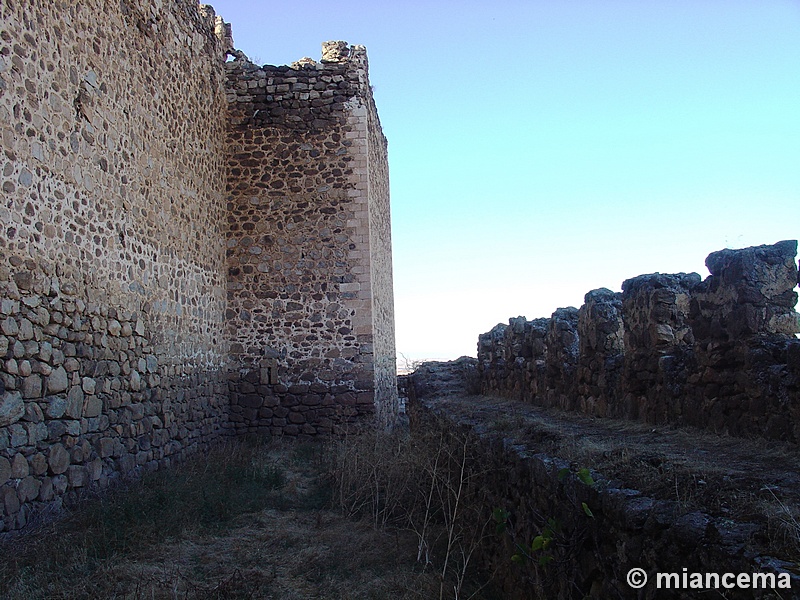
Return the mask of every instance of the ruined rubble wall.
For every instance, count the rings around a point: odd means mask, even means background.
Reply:
[[[589,291],[581,308],[558,309],[551,318],[528,321],[523,317],[515,318],[478,337],[478,368],[483,392],[594,415],[642,420],[647,422],[691,425],[733,435],[800,441],[800,341],[793,335],[798,331],[797,296],[797,241],[786,241],[774,245],[714,252],[705,260],[711,275],[702,281],[698,274],[646,274],[623,282],[621,294],[604,289]]]
[[[6,0],[0,8],[0,131],[2,142],[0,268],[0,530],[22,527],[34,507],[56,503],[87,488],[104,486],[121,474],[155,468],[211,442],[227,429],[226,346],[224,332],[225,280],[224,227],[224,121],[218,117],[225,110],[223,50],[214,33],[213,13],[190,0],[163,3],[144,0],[64,2]]]
[[[322,63],[306,59],[289,67],[257,66],[243,59],[227,63],[229,113],[228,146],[228,188],[229,224],[227,230],[228,290],[227,320],[237,380],[231,383],[232,418],[238,431],[264,431],[292,435],[330,432],[336,424],[375,414],[397,404],[395,384],[375,363],[394,362],[387,168],[385,146],[368,84],[366,54],[362,47],[330,42],[324,46]]]
[[[682,501],[650,495],[592,470],[582,475],[568,449],[561,448],[568,456],[554,454],[547,435],[523,435],[498,424],[513,414],[455,394],[451,402],[446,395],[437,397],[442,381],[435,378],[461,379],[465,365],[461,360],[450,363],[426,363],[403,381],[408,391],[411,433],[422,438],[429,431],[451,434],[464,442],[470,485],[481,492],[473,509],[486,516],[489,525],[471,559],[491,575],[503,598],[518,600],[538,598],[696,598],[696,591],[658,590],[655,573],[766,573],[780,587],[796,588],[800,582],[788,557],[767,553],[757,535],[765,528],[763,523],[735,520],[726,515],[716,515],[706,507],[689,507]],[[638,592],[627,583],[627,574],[631,568],[645,568],[651,582]],[[775,598],[773,590],[726,590],[727,598]],[[548,543],[531,550],[537,538]],[[458,405],[474,405],[474,413]]]

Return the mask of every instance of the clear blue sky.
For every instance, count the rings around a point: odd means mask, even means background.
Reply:
[[[215,0],[214,7],[233,27],[235,46],[260,63],[287,64],[307,55],[319,60],[321,41],[338,39],[367,46],[371,81],[389,146],[392,203],[397,350],[410,359],[474,355],[478,335],[512,316],[547,317],[559,306],[580,306],[586,291],[603,286],[618,291],[624,279],[648,272],[698,272],[705,278],[704,258],[711,251],[800,238],[800,0],[532,0],[383,2],[360,0],[269,2]]]

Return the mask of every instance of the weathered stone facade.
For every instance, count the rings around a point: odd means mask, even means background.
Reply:
[[[258,67],[243,59],[227,63],[230,110],[228,182],[229,205],[228,250],[228,326],[240,379],[232,388],[232,418],[238,431],[330,432],[335,424],[378,410],[380,422],[390,423],[396,415],[396,404],[388,181],[386,145],[369,88],[365,48],[339,42],[326,44],[321,64],[307,59],[290,67]]]
[[[326,90],[341,90],[319,112],[326,115],[312,122],[280,116],[278,128],[242,119],[239,87],[256,68],[243,61],[225,62],[231,48],[230,29],[210,8],[189,0],[143,0],[67,2],[7,1],[0,6],[0,137],[2,142],[0,265],[0,530],[23,527],[33,510],[144,469],[155,469],[209,445],[222,435],[254,430],[285,434],[328,432],[336,421],[376,411],[391,414],[397,398],[387,393],[377,351],[394,355],[393,333],[384,321],[392,316],[385,147],[369,89],[363,49],[355,48],[356,59],[324,66]],[[253,414],[252,390],[261,390],[263,372],[269,389]],[[280,113],[282,102],[274,95],[255,110]],[[270,68],[287,77],[288,68]]]
[[[711,275],[702,282],[698,274],[647,274],[623,282],[621,295],[602,289],[589,292],[581,309],[558,309],[549,320],[527,321],[521,316],[480,336],[477,344],[482,391],[587,414],[644,420],[648,422],[686,424],[736,435],[800,441],[800,341],[793,335],[798,332],[797,295],[798,270],[796,261],[797,241],[786,241],[779,244],[711,253],[706,261]]]

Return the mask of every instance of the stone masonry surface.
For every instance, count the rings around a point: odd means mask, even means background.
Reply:
[[[385,391],[394,381],[375,366],[393,354],[389,224],[385,145],[369,90],[364,49],[334,42],[331,62],[300,70],[317,74],[325,89],[300,89],[309,77],[292,82],[290,67],[255,68],[233,50],[229,26],[194,0],[4,1],[0,7],[0,188],[0,531],[24,527],[36,510],[54,506],[123,477],[171,464],[229,434],[248,431],[294,434],[330,431],[335,424],[377,411],[387,423],[397,399]],[[256,72],[270,72],[275,88],[254,106],[242,92],[269,89]],[[315,118],[298,120],[293,104],[305,99]],[[369,166],[372,138],[379,144],[375,165]],[[284,102],[284,86],[296,85],[296,93]],[[229,52],[240,58],[225,64]]]
[[[680,428],[643,426],[614,419],[598,419],[496,397],[467,395],[476,360],[466,357],[447,363],[426,363],[401,381],[408,397],[412,433],[434,429],[467,441],[469,479],[481,492],[477,499],[483,513],[497,518],[498,508],[505,512],[503,528],[486,535],[474,556],[508,599],[575,598],[691,599],[703,596],[695,590],[659,590],[654,584],[638,591],[627,585],[626,574],[632,567],[645,568],[652,579],[657,572],[732,573],[765,573],[784,578],[794,590],[800,586],[794,551],[775,543],[774,525],[752,509],[731,511],[746,495],[768,492],[790,503],[797,499],[796,452],[781,443],[765,444],[762,455],[751,441]],[[797,591],[743,589],[724,591],[726,599],[797,597]],[[539,535],[550,539],[546,547],[530,548]],[[576,475],[585,468],[592,481]],[[525,559],[516,562],[510,558],[515,554]]]
[[[553,407],[583,412],[591,415],[636,419],[648,422],[690,425],[739,436],[758,436],[795,442],[800,441],[800,347],[795,287],[798,282],[797,241],[784,241],[773,245],[715,252],[705,260],[711,274],[703,282],[698,274],[648,274],[624,281],[621,294],[605,289],[589,291],[581,308],[559,308],[550,319],[527,320],[521,316],[478,337],[478,369],[482,391]]]
[[[238,377],[231,388],[231,418],[238,431],[280,431],[288,434],[330,432],[336,424],[376,411],[380,422],[389,423],[397,414],[390,243],[389,198],[386,147],[367,79],[367,62],[365,48],[332,41],[324,46],[321,64],[306,58],[290,67],[256,66],[244,59],[227,63],[230,125],[228,129],[228,325]]]
[[[481,492],[478,502],[484,514],[490,515],[503,508],[507,518],[502,534],[490,533],[473,556],[509,600],[527,600],[531,598],[654,598],[687,599],[699,597],[697,590],[658,590],[653,584],[638,592],[626,583],[626,573],[633,567],[646,568],[651,578],[658,572],[733,573],[770,573],[773,578],[783,577],[795,591],[800,583],[792,556],[764,543],[769,527],[753,514],[731,518],[729,508],[684,502],[671,490],[665,495],[630,487],[643,482],[628,474],[619,480],[618,473],[591,470],[592,486],[583,482],[575,473],[587,463],[574,463],[574,436],[586,436],[590,445],[612,436],[626,451],[626,462],[659,457],[665,463],[691,455],[702,456],[700,466],[712,456],[723,461],[732,457],[718,454],[708,440],[717,436],[697,433],[693,441],[701,447],[681,448],[671,456],[663,428],[651,430],[633,425],[604,429],[607,420],[580,419],[577,414],[554,416],[554,411],[510,400],[464,395],[463,380],[475,359],[461,359],[451,363],[424,363],[406,381],[412,432],[442,431],[468,440],[471,450],[468,477]],[[797,478],[792,471],[793,457],[776,461],[776,472],[761,463],[764,484],[776,489],[775,481],[796,490]],[[738,599],[796,597],[790,590],[725,590],[725,597]],[[557,530],[546,549],[527,550],[551,522]],[[747,494],[752,483],[738,471],[731,474],[738,494]],[[733,441],[726,445],[737,456],[748,456]],[[537,561],[547,555],[553,561],[537,569]],[[524,554],[531,556],[517,563],[509,557]],[[643,438],[639,445],[631,444],[632,438]],[[747,448],[750,442],[737,439]]]

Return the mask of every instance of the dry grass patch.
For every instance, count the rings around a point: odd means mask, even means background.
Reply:
[[[375,528],[373,519],[344,514],[333,504],[331,486],[332,448],[329,442],[293,442],[281,440],[270,443],[231,443],[172,469],[147,475],[141,481],[81,504],[63,519],[22,536],[9,537],[2,542],[4,560],[0,566],[0,597],[10,600],[101,598],[138,600],[151,599],[376,599],[395,598],[402,600],[439,598],[441,582],[437,571],[416,561],[417,539],[412,533],[394,528]]]
[[[429,423],[411,435],[401,430],[390,433],[373,431],[335,441],[329,456],[333,501],[343,514],[367,520],[377,529],[405,536],[411,533],[416,541],[413,555],[424,570],[438,578],[436,593],[425,597],[458,599],[489,597],[495,593],[488,590],[486,578],[474,568],[485,541],[494,533],[491,514],[485,510],[480,482],[484,473],[479,457],[477,437]]]

